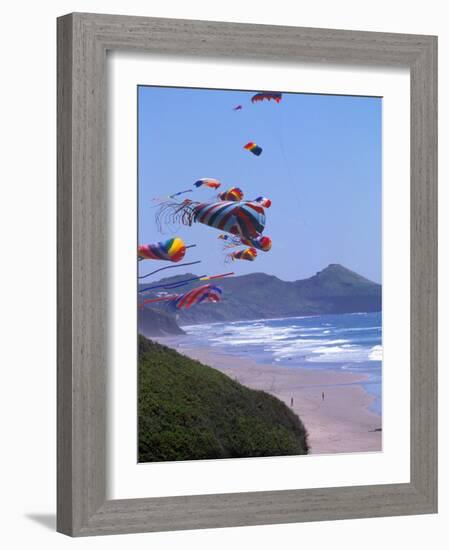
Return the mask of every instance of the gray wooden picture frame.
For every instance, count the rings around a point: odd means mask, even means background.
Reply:
[[[430,36],[334,30],[74,13],[58,18],[58,410],[58,446],[57,531],[74,536],[205,528],[432,513],[437,511],[437,37]],[[108,236],[106,154],[106,52],[116,50],[210,57],[368,64],[409,67],[411,75],[411,447],[411,478],[409,483],[363,486],[119,500],[106,500],[106,383],[108,359],[107,348],[107,240]]]

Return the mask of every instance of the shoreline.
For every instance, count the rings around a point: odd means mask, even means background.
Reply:
[[[382,417],[368,409],[376,398],[360,385],[367,380],[368,376],[351,373],[309,368],[291,368],[259,363],[250,358],[236,357],[208,348],[191,348],[180,345],[185,343],[183,337],[153,337],[158,343],[174,349],[180,353],[218,370],[251,389],[262,390],[280,399],[301,418],[309,434],[310,454],[325,454],[367,452],[378,452],[382,450]]]

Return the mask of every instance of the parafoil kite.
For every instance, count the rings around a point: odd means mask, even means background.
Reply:
[[[200,179],[195,182],[194,181],[194,186],[198,188],[199,187],[204,186],[215,189],[219,188],[221,184],[217,179],[211,178],[200,178]]]
[[[194,305],[205,302],[214,303],[221,301],[222,289],[212,284],[206,284],[188,291],[182,294],[176,294],[160,296],[156,298],[145,299],[140,305],[141,309],[147,304],[161,302],[169,302],[175,309],[188,309]]]
[[[186,251],[186,246],[182,239],[178,237],[175,237],[164,242],[141,245],[138,248],[138,255],[139,259],[165,260],[165,261],[178,262],[184,258]]]
[[[267,252],[271,249],[272,245],[272,241],[270,237],[263,235],[261,235],[255,238],[241,238],[242,244],[256,248],[265,252]]]
[[[243,198],[243,192],[240,188],[234,187],[231,188],[223,192],[219,193],[218,198],[223,201],[241,201]]]
[[[230,261],[240,260],[253,261],[257,258],[257,250],[254,248],[247,248],[242,250],[241,250],[230,253],[227,257],[227,260]]]
[[[267,252],[271,249],[272,245],[272,241],[270,237],[263,235],[254,238],[250,238],[240,237],[232,235],[221,234],[218,238],[225,240],[226,244],[225,248],[229,248],[244,245],[252,247],[262,251]]]
[[[218,303],[221,299],[222,293],[222,289],[212,284],[206,284],[191,290],[178,297],[174,303],[175,309],[188,309],[192,306],[201,303],[207,302],[212,303]]]
[[[266,197],[261,196],[254,199],[254,200],[260,204],[265,208],[269,208],[270,207],[272,203],[271,199],[266,198]]]
[[[248,201],[222,201],[217,203],[205,203],[199,204],[194,207],[194,222],[201,223],[232,234],[250,237],[258,236],[263,231],[265,224],[265,215],[263,207],[257,203]]]
[[[249,151],[255,155],[259,157],[263,150],[263,149],[255,143],[253,142],[248,142],[245,146],[244,144],[244,149],[248,150]]]
[[[265,225],[265,214],[264,209],[259,203],[252,201],[219,201],[211,203],[199,203],[186,199],[182,203],[172,202],[162,204],[156,216],[157,227],[162,228],[164,224],[174,225],[179,223],[188,226],[198,222],[231,234],[249,238],[257,237],[263,232]]]
[[[269,101],[273,100],[277,103],[281,103],[280,102],[282,98],[282,93],[276,92],[262,92],[255,94],[251,99],[251,103],[262,102],[263,100],[267,100]]]

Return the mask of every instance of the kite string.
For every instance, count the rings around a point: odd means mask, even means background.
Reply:
[[[182,286],[196,280],[200,280],[204,277],[206,277],[206,275],[201,275],[203,276],[196,276],[192,278],[182,281],[177,281],[170,283],[165,283],[149,287],[147,287],[141,290],[139,290],[139,293],[143,293],[148,291],[155,290],[160,288],[169,289],[175,288],[179,286]]]
[[[269,114],[267,112],[267,116],[262,118],[265,128],[270,133],[278,136],[278,144],[282,157],[283,165],[287,178],[288,185],[292,191],[297,203],[299,214],[303,209],[302,204],[298,190],[301,185],[295,185],[299,183],[299,179],[292,169],[286,153],[285,143],[283,129],[284,126],[283,121],[283,111],[282,104],[280,104],[273,111],[279,110],[279,115],[274,112]],[[298,218],[301,224],[308,226],[304,215],[299,215]]]
[[[300,197],[298,193],[297,187],[294,183],[298,183],[299,178],[294,175],[291,169],[285,150],[284,138],[283,133],[283,121],[282,108],[280,111],[278,132],[279,140],[279,144],[285,167],[287,174],[287,180],[294,193],[298,206],[300,212],[302,209],[302,205]],[[305,225],[307,225],[306,221],[304,216],[299,215],[298,217],[301,222]]]
[[[173,289],[187,284],[194,281],[198,280],[203,281],[207,281],[226,277],[236,274],[233,272],[229,272],[227,273],[221,274],[213,276],[201,275],[203,276],[198,276],[185,280],[171,283],[167,283],[154,286],[148,287],[139,291],[139,293],[143,293],[148,291],[155,290],[160,288],[169,289]]]
[[[155,290],[161,288],[167,289],[171,289],[176,288],[197,280],[203,281],[207,281],[222,278],[236,274],[233,272],[229,272],[227,273],[221,274],[213,276],[201,275],[203,276],[198,276],[182,281],[176,281],[172,283],[166,283],[154,286],[148,287],[139,291],[139,293],[143,293],[147,291]]]
[[[151,272],[141,276],[138,276],[138,279],[142,279],[147,277],[164,270],[178,267],[194,265],[202,262],[199,260],[197,261],[191,262],[166,266],[155,270]]]

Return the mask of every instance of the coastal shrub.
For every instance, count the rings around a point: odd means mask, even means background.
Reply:
[[[138,409],[139,417],[139,461],[144,462],[288,455],[299,455],[308,453],[307,433],[302,421],[282,401],[262,391],[251,390],[218,371],[180,354],[176,351],[139,336],[139,370]]]

